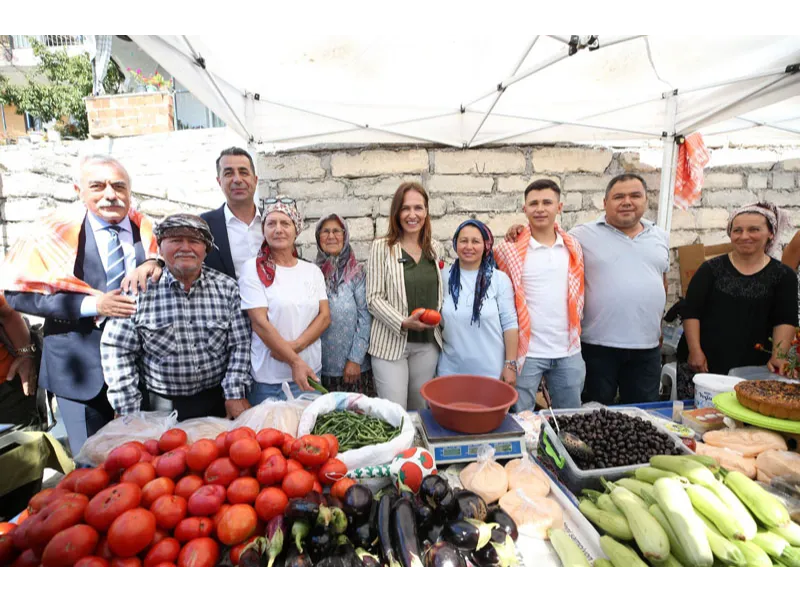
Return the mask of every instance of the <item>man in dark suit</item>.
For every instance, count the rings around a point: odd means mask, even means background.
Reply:
[[[73,456],[77,455],[85,440],[114,418],[114,412],[107,400],[100,355],[100,341],[106,318],[128,317],[135,313],[135,299],[121,295],[120,285],[124,276],[146,260],[156,248],[149,220],[130,209],[130,178],[123,165],[111,157],[95,155],[83,159],[75,188],[85,208],[71,221],[65,221],[64,235],[55,241],[49,239],[35,240],[34,244],[75,253],[73,273],[45,273],[49,286],[25,286],[25,273],[21,274],[17,291],[7,291],[5,295],[9,305],[19,312],[44,317],[44,342],[39,385],[56,395]],[[54,292],[19,291],[44,288]],[[87,292],[66,291],[62,289],[80,290]],[[70,227],[77,235],[69,234]]]

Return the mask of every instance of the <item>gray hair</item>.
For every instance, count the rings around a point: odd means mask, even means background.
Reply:
[[[85,167],[89,165],[100,164],[109,164],[114,165],[120,169],[126,176],[130,185],[131,177],[127,170],[119,160],[109,155],[101,154],[89,154],[81,157],[79,161],[78,166],[74,174],[73,178],[76,185],[80,184],[81,175]]]

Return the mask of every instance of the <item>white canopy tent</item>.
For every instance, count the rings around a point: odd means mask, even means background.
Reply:
[[[271,152],[309,147],[396,144],[439,144],[460,148],[510,144],[569,143],[628,144],[648,139],[663,139],[664,154],[658,223],[669,230],[677,139],[699,130],[710,141],[800,143],[800,36],[668,37],[640,36],[535,36],[526,40],[500,36],[453,39],[375,35],[328,37],[276,34],[259,37],[182,36],[129,36],[256,149]]]

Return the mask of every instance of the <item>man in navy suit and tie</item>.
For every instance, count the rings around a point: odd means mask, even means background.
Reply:
[[[56,217],[42,224],[50,230],[34,233],[33,239],[22,240],[18,261],[9,260],[8,271],[17,271],[5,295],[9,305],[17,311],[45,318],[43,351],[39,384],[56,396],[73,456],[77,455],[85,440],[115,417],[107,398],[100,356],[100,342],[105,319],[131,316],[135,311],[135,299],[121,295],[120,286],[123,278],[157,251],[150,221],[130,208],[130,177],[122,164],[109,156],[93,155],[82,159],[75,187],[83,206],[69,207],[70,216],[62,221]],[[29,260],[30,254],[39,255],[35,260]]]

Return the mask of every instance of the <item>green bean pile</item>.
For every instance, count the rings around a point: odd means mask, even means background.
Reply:
[[[337,437],[340,452],[361,448],[365,446],[388,442],[400,433],[403,425],[402,420],[399,427],[394,427],[381,419],[362,414],[344,410],[342,411],[335,411],[318,416],[312,432],[315,435],[332,434]]]

